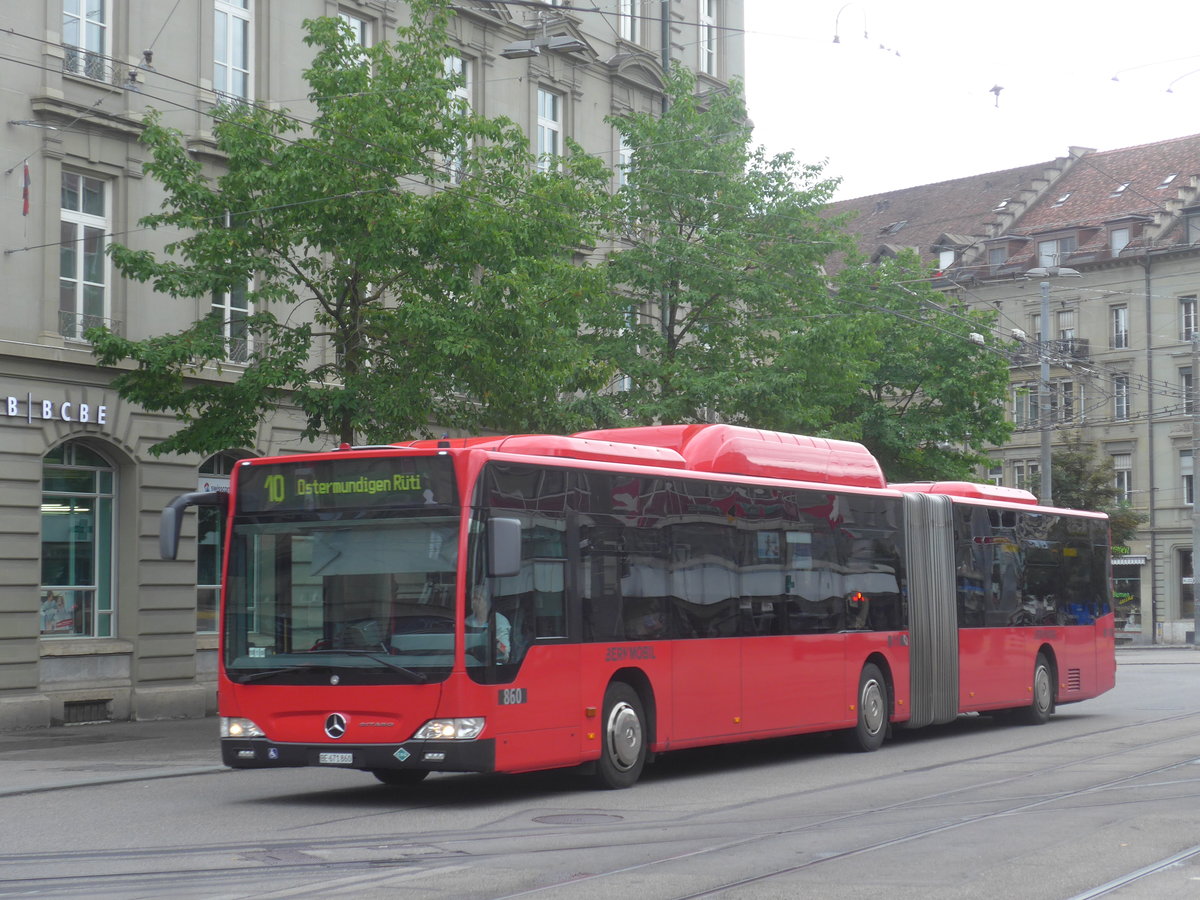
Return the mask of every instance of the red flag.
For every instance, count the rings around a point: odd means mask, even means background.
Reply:
[[[22,193],[23,203],[23,216],[28,216],[30,207],[30,195],[31,179],[29,167],[25,161],[23,173],[23,189]]]

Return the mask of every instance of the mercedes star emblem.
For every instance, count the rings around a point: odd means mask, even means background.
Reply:
[[[347,727],[347,721],[345,716],[341,714],[335,713],[329,715],[325,721],[324,728],[326,734],[333,739],[339,739],[345,734]]]

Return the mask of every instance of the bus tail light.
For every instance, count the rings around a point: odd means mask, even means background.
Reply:
[[[427,721],[415,734],[413,739],[422,740],[472,740],[478,737],[483,729],[485,722],[483,717],[438,719]]]
[[[262,729],[251,720],[245,718],[227,717],[220,717],[220,737],[225,738],[260,738],[266,736]]]

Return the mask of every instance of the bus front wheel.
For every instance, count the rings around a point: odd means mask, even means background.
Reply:
[[[871,752],[880,748],[886,736],[889,716],[889,693],[887,683],[877,665],[868,662],[862,669],[857,696],[857,722],[855,727],[846,733],[847,749],[857,752]]]
[[[645,718],[637,692],[625,682],[612,682],[606,691],[603,705],[602,734],[603,745],[596,769],[595,781],[597,786],[606,789],[619,789],[629,787],[636,783],[644,768],[647,750]]]

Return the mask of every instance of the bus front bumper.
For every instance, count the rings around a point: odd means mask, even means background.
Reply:
[[[313,766],[367,770],[414,770],[468,772],[495,772],[495,742],[491,739],[464,741],[409,741],[399,744],[368,744],[346,745],[278,743],[267,739],[223,738],[221,742],[222,762],[232,768],[275,768]]]

